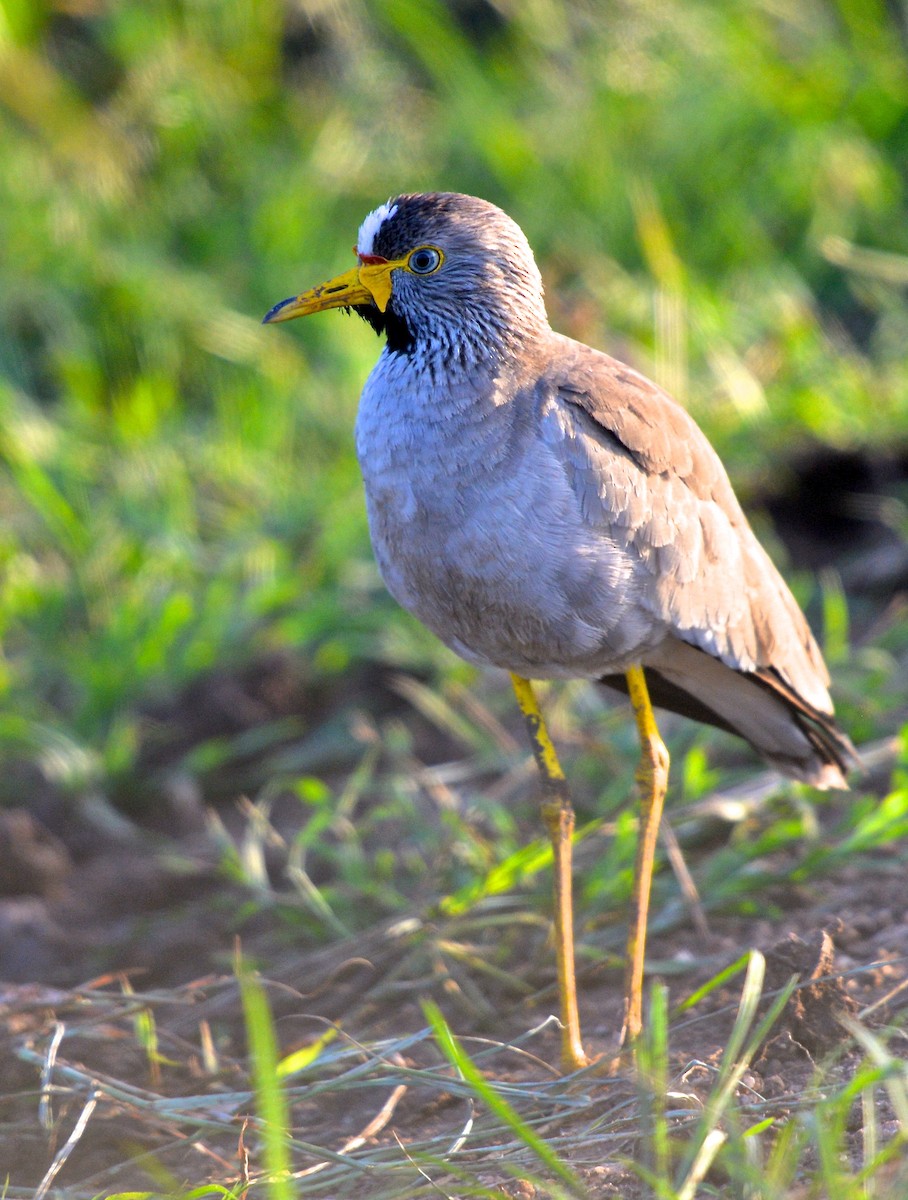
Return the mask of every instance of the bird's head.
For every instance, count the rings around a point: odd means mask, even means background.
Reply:
[[[372,211],[362,223],[355,248],[358,264],[346,273],[275,305],[264,318],[265,323],[279,322],[331,308],[353,309],[381,333],[386,333],[391,352],[410,353],[419,345],[463,353],[471,347],[477,353],[535,335],[547,325],[541,278],[531,250],[520,227],[500,209],[482,199],[453,193],[400,195]]]

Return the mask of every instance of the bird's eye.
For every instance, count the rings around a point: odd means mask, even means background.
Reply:
[[[438,270],[444,261],[444,256],[440,250],[431,246],[424,246],[418,248],[411,253],[407,261],[407,267],[411,272],[422,275],[428,275]]]

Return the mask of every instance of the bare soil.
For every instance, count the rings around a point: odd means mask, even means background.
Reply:
[[[255,1141],[241,1131],[251,1100],[231,1111],[227,1129],[200,1138],[138,1102],[143,1095],[216,1097],[248,1089],[245,1036],[233,962],[236,944],[267,980],[283,1053],[309,1043],[333,1023],[361,1043],[392,1042],[425,1029],[420,1000],[433,996],[471,1052],[524,1037],[556,1009],[550,947],[542,923],[463,930],[425,913],[410,920],[384,919],[347,941],[319,944],[282,909],[256,899],[222,870],[223,846],[189,807],[172,836],[76,815],[47,784],[33,809],[0,810],[0,994],[1,1162],[16,1194],[39,1184],[73,1127],[95,1079],[101,1098],[57,1182],[70,1195],[151,1187],[163,1167],[182,1185],[243,1182],[243,1149]],[[768,917],[711,916],[706,936],[687,921],[651,940],[649,958],[675,1004],[752,946],[767,954],[767,993],[796,976],[803,982],[753,1063],[744,1085],[777,1117],[795,1109],[821,1061],[837,1059],[829,1079],[844,1081],[861,1061],[843,1029],[842,1016],[862,1013],[869,1028],[901,1022],[908,997],[908,920],[903,846],[876,852],[809,886],[776,887],[766,896]],[[465,1101],[439,1085],[377,1090],[373,1076],[366,1087],[297,1095],[292,1119],[299,1138],[334,1152],[374,1123],[383,1103],[394,1101],[387,1121],[366,1139],[366,1147],[411,1145],[448,1132],[452,1144],[466,1118]],[[702,1102],[708,1095],[736,1009],[743,977],[736,975],[674,1024],[671,1051],[675,1091]],[[611,1058],[622,1014],[621,967],[612,953],[583,966],[580,1001],[588,1051]],[[557,1076],[558,1034],[552,1023],[526,1043],[531,1054],[501,1051],[481,1063],[488,1076],[545,1088]],[[610,1148],[596,1164],[581,1154],[576,1164],[592,1195],[632,1196],[636,1185]],[[629,1072],[587,1081],[586,1123],[635,1097]],[[46,1129],[39,1120],[41,1073],[55,1029],[66,1031],[50,1077],[61,1091],[49,1098]],[[421,1035],[407,1053],[392,1056],[398,1067],[442,1067],[432,1039]],[[136,1012],[152,1012],[162,1061],[154,1065],[137,1038]],[[501,1189],[511,1178],[492,1154],[482,1182]],[[880,1136],[894,1133],[897,1118],[882,1103]],[[594,949],[601,931],[582,929],[581,946]],[[554,1112],[552,1129],[570,1132],[569,1114]],[[485,962],[509,973],[500,980],[481,969]],[[463,953],[452,959],[442,944],[455,941]],[[216,1067],[205,1053],[207,1037],[214,1038]],[[629,1133],[620,1152],[633,1155],[635,1142]]]

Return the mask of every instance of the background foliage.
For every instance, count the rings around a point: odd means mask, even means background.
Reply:
[[[0,0],[0,803],[39,809],[50,791],[63,858],[83,869],[94,848],[122,891],[76,869],[50,906],[103,910],[64,970],[83,973],[150,963],[151,979],[183,982],[212,963],[223,965],[234,935],[270,971],[290,946],[307,1003],[349,958],[387,964],[387,989],[368,993],[369,1018],[383,1022],[367,1085],[398,1082],[396,1066],[427,1033],[411,1036],[414,1019],[434,1022],[435,1040],[461,1075],[412,1069],[399,1075],[434,1111],[436,1096],[477,1097],[504,1172],[533,1170],[541,1157],[562,1181],[571,1177],[525,1122],[594,1173],[607,1157],[642,1154],[635,1171],[653,1195],[691,1198],[727,1135],[721,1168],[740,1195],[845,1197],[896,1194],[908,1111],[902,1035],[855,1033],[867,1061],[850,1073],[802,1076],[783,1118],[748,1085],[731,1105],[760,1040],[751,1029],[764,959],[751,955],[738,1016],[699,1120],[666,1090],[669,1066],[666,992],[656,991],[641,1050],[636,1107],[593,1108],[549,1081],[513,1088],[514,1060],[507,1058],[508,1104],[490,1105],[486,1041],[481,1082],[435,1010],[403,1008],[426,987],[497,1038],[548,966],[548,850],[507,685],[500,696],[413,622],[384,593],[369,546],[351,434],[359,388],[379,349],[369,328],[339,314],[263,329],[260,316],[276,301],[349,267],[360,220],[389,196],[426,188],[475,192],[505,207],[525,229],[541,261],[554,326],[640,367],[695,412],[811,615],[834,673],[842,724],[861,745],[894,733],[908,712],[908,8],[905,0]],[[889,936],[885,898],[904,876],[908,773],[889,742],[856,792],[824,798],[754,777],[729,798],[742,758],[708,730],[667,722],[673,761],[670,817],[706,907],[742,916],[748,941],[821,876],[854,873]],[[616,995],[636,832],[630,805],[637,748],[626,708],[604,710],[585,687],[552,688],[546,714],[566,752],[578,813],[578,954]],[[287,1141],[281,1087],[294,1106],[318,1071],[326,1144],[348,1120],[364,1047],[334,1030],[268,1069],[276,1038],[254,976],[241,971],[254,1080],[263,1117],[262,1192],[292,1150],[295,1162],[311,1162],[309,1143]],[[114,1021],[146,1048],[164,1157],[202,1134],[236,1155],[234,1111],[169,1098],[187,1047],[160,1055],[178,992],[166,986],[146,1003],[100,989],[92,994],[114,1013],[91,1033],[109,1065]],[[179,842],[156,857],[114,809],[177,834],[206,800],[230,800],[208,816],[207,860]],[[427,1194],[402,1146],[364,1139],[376,1195]],[[17,1084],[23,1115],[5,1148],[47,1158],[33,1078]],[[67,1074],[51,1142],[69,1154],[73,1095],[97,1104],[94,1068]],[[677,881],[659,870],[651,924],[656,934],[690,921]],[[832,561],[864,585],[888,571],[871,603],[813,567]],[[331,1154],[333,1195],[361,1195],[359,1165]],[[53,1050],[36,1052],[31,1025],[17,1026],[15,1053],[51,1077]],[[790,492],[788,553],[767,519],[767,498]],[[99,1125],[96,1148],[133,1156],[135,1132]],[[720,970],[671,1016],[683,1040],[686,1011],[742,967]],[[205,1086],[246,1079],[220,1072],[214,1040],[205,1043]],[[42,927],[26,908],[23,942],[41,966]],[[701,1015],[700,1060],[725,1033]],[[216,847],[219,894],[209,894],[198,862],[209,862]],[[804,460],[826,461],[811,487],[796,488]],[[453,1155],[416,1127],[415,1153]],[[147,861],[164,877],[160,899],[147,900]],[[308,1133],[309,1108],[294,1109],[294,1134]],[[667,978],[682,958],[647,965]],[[300,1186],[322,1195],[328,1171]]]
[[[83,787],[130,775],[140,742],[139,707],[213,668],[289,646],[316,679],[366,659],[426,667],[452,660],[389,603],[372,564],[350,434],[359,387],[378,350],[368,328],[334,315],[277,331],[258,324],[272,302],[345,267],[359,219],[397,190],[440,188],[477,192],[505,206],[525,228],[543,266],[556,326],[632,359],[687,402],[722,452],[744,498],[783,475],[809,438],[844,448],[904,439],[906,424],[908,78],[904,8],[878,0],[587,0],[496,0],[4,0],[0,7],[0,571],[0,691],[3,743]]]

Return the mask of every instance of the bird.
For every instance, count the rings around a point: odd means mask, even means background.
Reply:
[[[783,775],[821,789],[844,788],[858,755],[835,719],[825,662],[801,609],[753,531],[718,455],[686,409],[633,367],[551,329],[541,275],[525,234],[502,209],[478,197],[448,191],[398,194],[369,213],[359,226],[353,269],[274,305],[262,320],[269,325],[335,308],[356,312],[385,340],[361,395],[354,429],[372,544],[381,575],[392,596],[464,660],[509,672],[542,780],[542,817],[553,851],[554,930],[561,1022],[561,1063],[566,1072],[588,1066],[580,1028],[575,978],[571,887],[574,816],[568,785],[532,682],[583,678],[629,696],[640,739],[640,813],[624,982],[624,1016],[618,1046],[635,1045],[642,1030],[645,939],[655,848],[668,780],[669,756],[655,721],[654,705],[737,735]]]

